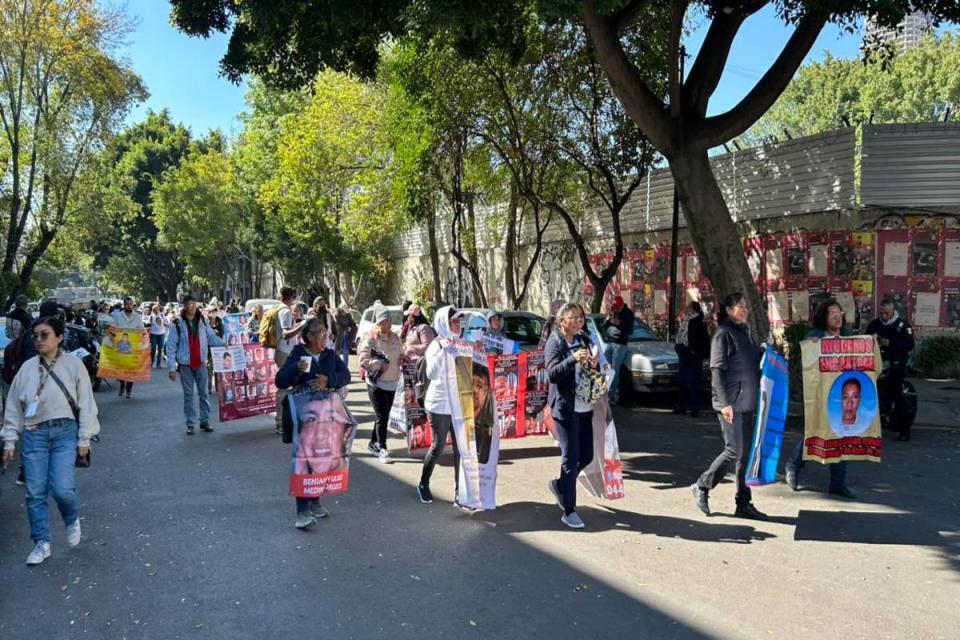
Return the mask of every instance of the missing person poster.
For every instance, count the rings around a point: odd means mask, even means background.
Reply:
[[[130,382],[146,382],[151,380],[151,359],[149,334],[147,330],[123,329],[110,326],[107,330],[102,342],[97,377]]]
[[[489,356],[490,367],[496,410],[495,423],[501,439],[521,437],[525,435],[522,415],[518,415],[522,400],[522,394],[520,390],[520,356],[516,355]]]
[[[876,379],[882,366],[880,351],[874,336],[853,336],[851,337],[811,338],[801,342],[805,415],[804,459],[832,463],[848,460],[866,460],[877,462],[881,460],[882,440],[880,430],[879,407]]]
[[[532,351],[521,355],[519,373],[522,386],[522,410],[524,423],[523,430],[524,435],[543,435],[549,433],[545,422],[547,399],[549,388],[549,379],[545,364],[545,359],[543,350]]]
[[[782,356],[771,349],[766,349],[761,364],[761,375],[759,396],[753,443],[749,458],[746,476],[746,484],[753,486],[774,483],[776,479],[776,472],[781,451],[789,400],[789,374],[787,361]]]
[[[427,413],[417,400],[415,390],[417,367],[417,362],[404,362],[401,367],[403,386],[397,389],[388,419],[388,429],[405,436],[408,449],[411,453],[419,450],[428,449],[432,444],[432,434]]]
[[[246,361],[244,348],[240,345],[229,347],[210,347],[214,373],[232,373],[246,369]]]
[[[291,496],[305,498],[345,493],[349,486],[349,460],[356,431],[357,423],[340,394],[311,390],[307,387],[287,395],[294,427],[291,469],[289,487]]]
[[[234,346],[245,345],[250,341],[246,331],[249,318],[247,313],[233,313],[224,315],[223,319],[224,325],[224,339],[229,346]]]
[[[457,392],[451,394],[451,414],[456,441],[460,454],[459,485],[458,501],[464,506],[480,509],[494,509],[496,505],[496,495],[497,463],[499,451],[499,431],[495,429],[494,418],[496,414],[494,394],[491,387],[488,361],[482,351],[476,353],[473,344],[458,339],[450,341],[444,349],[448,388]]]
[[[275,385],[276,369],[273,350],[264,348],[257,344],[248,344],[243,346],[245,365],[243,369],[236,369],[231,373],[218,373],[217,388],[219,399],[219,420],[223,422],[272,413],[276,410],[276,398],[277,390]]]
[[[579,475],[580,484],[594,497],[611,500],[624,498],[624,489],[623,470],[613,416],[606,395],[593,406],[593,433],[594,455],[592,461]]]

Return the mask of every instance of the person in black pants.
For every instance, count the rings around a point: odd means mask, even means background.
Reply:
[[[752,441],[752,431],[757,404],[759,387],[759,368],[761,352],[751,336],[748,323],[749,311],[745,297],[740,292],[727,295],[719,310],[719,327],[712,340],[710,356],[712,383],[713,408],[718,412],[725,448],[691,487],[698,508],[706,514],[710,514],[708,494],[725,476],[730,465],[735,465],[736,485],[736,505],[735,516],[755,520],[766,520],[766,515],[755,508],[751,500],[751,491],[745,482],[748,451]]]
[[[548,483],[548,487],[563,511],[561,522],[572,528],[584,528],[584,522],[576,512],[576,480],[578,475],[593,460],[592,406],[576,398],[577,383],[585,367],[599,369],[599,353],[583,330],[584,314],[580,306],[574,303],[567,303],[557,315],[557,327],[547,340],[544,357],[549,380],[548,405],[556,427],[556,433],[561,449],[561,465],[559,478]]]
[[[890,426],[899,432],[898,441],[909,441],[911,437],[911,424],[902,417],[902,392],[908,358],[915,344],[912,326],[898,315],[893,299],[885,298],[880,302],[879,317],[871,321],[864,333],[876,336],[880,346],[882,359],[890,364],[884,383],[879,390],[882,412],[891,416]]]
[[[694,300],[688,305],[686,317],[680,327],[675,346],[679,359],[679,392],[678,403],[674,408],[674,414],[684,414],[689,410],[691,418],[699,418],[701,386],[704,358],[709,356],[710,348],[710,336],[703,318],[701,305]]]

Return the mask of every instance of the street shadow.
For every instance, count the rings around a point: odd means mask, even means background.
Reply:
[[[800,510],[794,539],[800,541],[842,542],[849,543],[944,547],[955,552],[960,551],[960,532],[955,523],[932,523],[914,514],[866,512]]]

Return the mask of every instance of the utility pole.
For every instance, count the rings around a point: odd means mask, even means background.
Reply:
[[[675,185],[673,196],[673,212],[670,262],[670,288],[668,306],[668,340],[672,342],[676,340],[677,332],[677,273],[678,251],[679,203],[678,192]],[[682,90],[684,77],[685,47],[681,45],[679,49],[679,64],[678,95]]]

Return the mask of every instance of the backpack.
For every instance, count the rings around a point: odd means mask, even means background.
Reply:
[[[277,349],[279,339],[278,332],[278,317],[282,307],[279,305],[271,308],[265,312],[260,322],[259,329],[259,344],[263,347]]]
[[[26,339],[29,335],[29,331],[24,331],[4,348],[3,356],[4,356],[2,372],[2,378],[5,383],[11,384],[26,358],[25,345]]]

